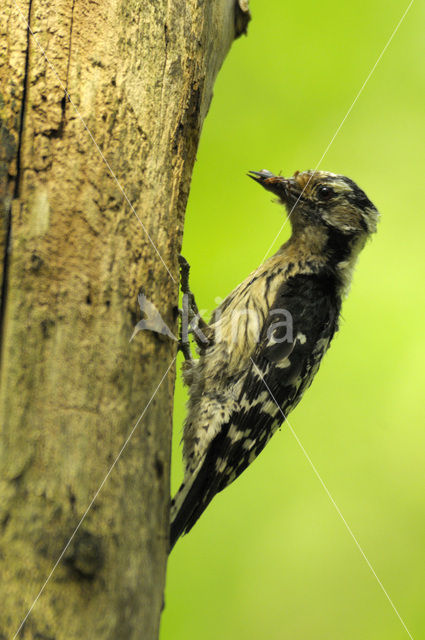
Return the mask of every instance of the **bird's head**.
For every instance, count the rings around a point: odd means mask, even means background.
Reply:
[[[330,231],[351,237],[366,236],[376,231],[376,227],[379,215],[376,208],[361,189],[350,178],[323,171],[315,171],[295,172],[294,176],[290,178],[275,175],[266,170],[258,172],[250,171],[248,175],[268,190],[277,195],[286,208],[292,225],[294,229],[301,228],[312,225],[325,227]]]

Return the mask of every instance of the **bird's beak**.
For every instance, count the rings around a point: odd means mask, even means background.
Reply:
[[[260,184],[267,190],[270,191],[279,197],[283,202],[287,202],[288,198],[288,193],[289,179],[285,178],[282,176],[277,176],[266,170],[260,171],[249,171],[247,175]]]

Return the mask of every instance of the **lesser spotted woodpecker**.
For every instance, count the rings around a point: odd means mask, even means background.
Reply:
[[[292,178],[283,178],[264,170],[250,173],[250,177],[277,196],[288,212],[292,230],[291,238],[272,256],[247,277],[213,312],[210,323],[201,326],[205,338],[198,341],[199,358],[192,360],[186,348],[184,379],[189,387],[188,411],[183,433],[184,481],[172,502],[170,544],[171,549],[180,535],[189,531],[215,495],[235,480],[259,454],[309,386],[337,329],[342,299],[348,290],[356,260],[369,235],[376,230],[378,211],[362,190],[350,178],[323,171],[296,172]],[[197,310],[191,293],[191,306]]]

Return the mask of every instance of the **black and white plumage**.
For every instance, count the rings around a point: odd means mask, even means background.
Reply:
[[[369,235],[376,230],[378,212],[362,190],[350,178],[326,172],[298,172],[288,179],[263,171],[250,173],[252,178],[277,196],[289,211],[292,230],[291,238],[271,257],[246,278],[215,310],[210,323],[203,329],[208,342],[200,347],[200,359],[185,361],[184,378],[189,387],[188,413],[183,432],[185,471],[184,481],[172,502],[170,542],[171,549],[180,535],[189,531],[215,495],[233,481],[258,455],[309,386],[337,329],[342,299],[348,290],[355,262]]]

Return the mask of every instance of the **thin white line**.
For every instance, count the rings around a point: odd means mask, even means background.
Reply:
[[[404,622],[390,597],[365,554],[347,522],[329,491],[316,468],[288,420],[287,418],[286,421],[292,434],[297,442],[312,468],[315,474],[319,480],[328,497],[342,520],[345,526],[367,564],[392,607],[408,635],[413,640],[413,638],[406,626]]]
[[[40,597],[69,546],[92,506],[126,447],[133,435],[137,427],[142,419],[171,368],[176,360],[177,356],[175,356],[162,377],[154,392],[132,429],[129,435],[122,446],[118,454],[104,478],[91,501],[80,520],[68,541],[57,560],[40,590],[12,639],[15,640],[37,602]]]
[[[412,5],[415,0],[411,0],[408,6],[392,33],[390,37],[369,73],[351,105],[345,115],[338,127],[317,164],[313,172],[285,220],[276,236],[267,250],[261,262],[262,264],[288,222],[292,213],[297,205],[305,190],[317,171],[317,170],[330,148],[338,134],[355,105],[387,49],[405,18]]]
[[[150,242],[174,283],[176,281],[156,246],[144,224],[138,215],[110,165],[94,138],[85,121],[78,109],[72,100],[70,95],[60,78],[54,66],[48,58],[44,50],[38,41],[32,30],[30,25],[15,1],[15,5],[18,11],[42,54],[57,78],[62,89],[84,126],[102,159],[121,192],[141,226]]]
[[[258,373],[267,390],[295,439],[320,482],[327,495],[343,522],[347,530],[354,541],[357,547],[385,595],[390,604],[410,638],[413,640],[413,638],[406,626],[398,611],[368,559],[350,527],[345,519],[331,494],[320,475],[308,454],[299,439],[290,423],[275,398],[257,365],[251,357],[251,361]]]

